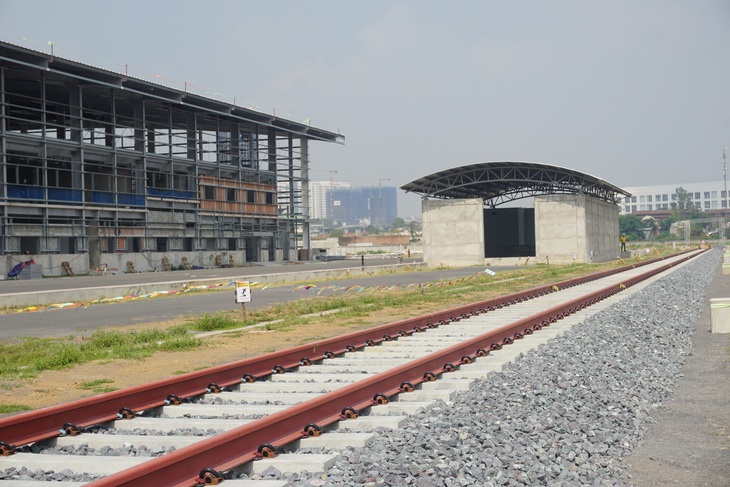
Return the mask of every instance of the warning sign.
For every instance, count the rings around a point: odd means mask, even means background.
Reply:
[[[250,282],[248,281],[236,281],[236,303],[245,303],[251,301],[251,297]]]

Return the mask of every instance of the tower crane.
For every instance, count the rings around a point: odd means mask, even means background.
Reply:
[[[330,187],[332,187],[333,183],[333,175],[338,173],[338,171],[337,170],[325,169],[327,170],[310,169],[310,171],[315,172],[327,172],[329,173],[329,177]]]
[[[364,178],[366,179],[362,179],[352,180],[355,181],[373,181],[377,180],[378,184],[378,196],[382,196],[382,182],[385,181],[390,181],[390,178]]]

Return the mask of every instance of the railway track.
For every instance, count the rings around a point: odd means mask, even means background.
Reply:
[[[67,486],[172,485],[186,486],[218,484],[275,486],[286,482],[262,483],[250,480],[232,480],[228,477],[260,475],[271,466],[282,472],[322,471],[337,458],[336,450],[343,445],[364,446],[375,438],[370,431],[377,428],[398,428],[406,415],[427,408],[435,399],[450,401],[456,393],[525,351],[559,335],[567,327],[609,304],[610,298],[697,255],[691,252],[669,258],[646,261],[621,271],[605,272],[402,321],[149,384],[23,414],[0,420],[0,484],[22,487],[44,485],[38,480],[1,480],[25,468],[29,472],[48,472],[47,479],[74,478]]]

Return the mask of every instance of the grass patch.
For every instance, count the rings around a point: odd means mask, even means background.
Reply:
[[[285,316],[283,318],[267,324],[264,328],[268,331],[278,331],[282,332],[290,330],[296,327],[306,325],[312,321],[308,319],[301,316]]]
[[[31,410],[32,408],[26,405],[10,404],[6,404],[4,405],[0,404],[0,414],[7,414]]]
[[[484,300],[538,286],[621,266],[617,261],[600,264],[555,265],[539,264],[499,273],[494,277],[484,273],[481,267],[475,267],[473,276],[448,282],[425,283],[417,287],[392,288],[386,291],[361,292],[311,297],[275,305],[248,313],[246,325],[264,324],[267,331],[285,331],[313,324],[331,324],[335,327],[354,326],[361,328],[375,325],[374,320],[396,320]],[[52,339],[30,338],[0,343],[0,380],[17,380],[36,376],[44,370],[58,370],[93,361],[108,361],[120,359],[142,359],[160,351],[181,351],[195,349],[203,343],[190,332],[223,331],[244,327],[240,311],[232,310],[213,314],[202,314],[183,325],[139,331],[100,330],[87,337],[70,337]],[[105,389],[104,383],[90,384],[81,387]],[[629,268],[634,263],[627,261],[625,265]],[[376,313],[380,313],[380,318],[371,318]]]
[[[95,379],[97,380],[86,381],[82,381],[79,385],[80,388],[86,390],[92,390],[99,387],[104,384],[109,384],[115,382],[111,379]]]
[[[203,332],[208,331],[214,331],[231,329],[243,326],[243,321],[234,318],[230,316],[231,312],[220,312],[218,313],[206,313],[194,319],[189,325],[191,330],[199,331]]]
[[[7,343],[0,343],[0,378],[13,380],[34,377],[44,370],[59,370],[95,360],[141,359],[159,351],[168,351],[185,350],[197,347],[202,343],[182,327],[174,327],[167,329],[157,329],[142,331],[129,331],[125,332],[109,330],[98,331],[87,337],[70,337],[49,339],[39,338],[28,338]]]
[[[107,386],[104,384],[109,384],[115,382],[111,379],[98,379],[96,380],[86,381],[82,381],[78,386],[83,390],[89,390],[98,393],[111,392],[118,389],[116,388]]]

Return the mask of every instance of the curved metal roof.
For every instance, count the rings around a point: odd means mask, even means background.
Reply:
[[[506,162],[487,162],[469,165],[443,170],[415,180],[401,187],[406,192],[418,193],[426,197],[450,199],[482,198],[487,206],[494,207],[509,201],[545,194],[573,194],[584,193],[618,205],[620,195],[631,196],[628,192],[599,178],[570,169],[550,165],[526,162]]]

